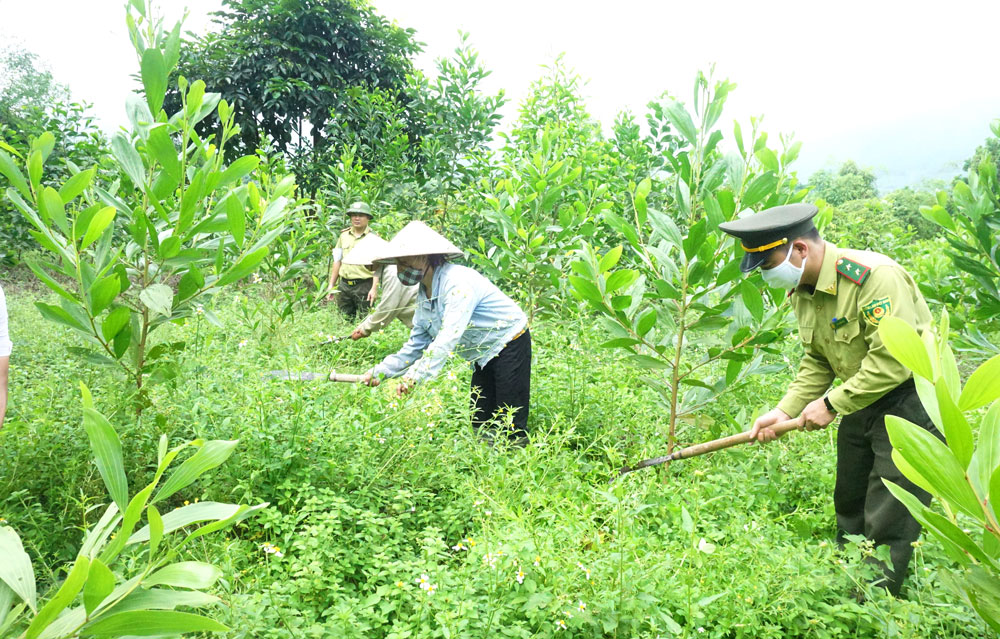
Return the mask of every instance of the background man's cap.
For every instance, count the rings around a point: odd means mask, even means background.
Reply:
[[[365,266],[372,265],[380,255],[389,246],[388,242],[377,235],[373,233],[369,232],[357,243],[343,259],[343,264],[351,264]]]
[[[359,201],[351,204],[346,213],[347,215],[360,214],[366,215],[370,218],[373,218],[370,206],[364,202]]]
[[[388,245],[375,260],[376,264],[389,263],[396,263],[398,258],[439,254],[443,255],[447,259],[453,259],[461,257],[465,254],[448,240],[421,221],[411,221],[391,239]]]
[[[814,228],[813,218],[818,212],[818,208],[812,204],[799,203],[775,207],[733,221],[720,224],[720,229],[740,240],[741,246],[745,253],[740,265],[741,272],[750,273],[763,263],[769,251],[780,246],[788,244],[798,237],[805,235]]]

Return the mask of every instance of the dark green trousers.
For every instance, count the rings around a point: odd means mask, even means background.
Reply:
[[[339,310],[353,320],[359,315],[366,316],[371,308],[366,296],[372,290],[373,278],[357,279],[353,280],[340,278],[338,285],[337,303]]]
[[[910,491],[926,505],[930,502],[930,495],[910,482],[897,468],[890,457],[892,449],[885,426],[885,415],[898,416],[926,429],[939,438],[943,438],[931,421],[919,400],[912,380],[908,380],[866,408],[844,417],[839,427],[837,439],[837,473],[834,498],[838,529],[838,542],[844,543],[844,534],[862,534],[877,545],[889,545],[892,566],[883,566],[886,580],[881,584],[898,597],[913,551],[912,543],[919,537],[921,527],[902,503],[895,499],[882,482],[883,477]]]

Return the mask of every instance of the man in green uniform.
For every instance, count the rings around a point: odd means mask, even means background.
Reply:
[[[377,295],[378,285],[378,276],[365,266],[353,264],[344,264],[343,260],[358,243],[371,232],[369,225],[372,215],[369,205],[363,202],[354,202],[346,212],[350,218],[350,226],[342,230],[333,252],[333,264],[330,272],[328,286],[329,294],[326,300],[331,301],[336,293],[338,308],[352,319],[367,314]]]
[[[740,268],[745,274],[761,267],[763,280],[770,286],[788,289],[805,352],[797,375],[778,406],[755,421],[750,436],[764,443],[776,437],[770,426],[797,415],[805,430],[825,429],[839,415],[843,416],[837,436],[837,471],[834,498],[840,543],[848,534],[862,534],[879,545],[889,545],[892,566],[885,566],[885,580],[879,583],[898,596],[920,528],[907,509],[890,494],[881,479],[894,481],[929,504],[930,496],[903,476],[893,462],[884,416],[898,415],[941,437],[918,399],[911,372],[891,356],[879,337],[878,324],[889,314],[907,321],[920,333],[930,328],[931,314],[914,280],[900,265],[882,254],[841,248],[823,240],[812,222],[818,208],[805,203],[777,207],[720,225],[721,230],[739,239],[745,252]],[[836,376],[844,383],[829,389]]]

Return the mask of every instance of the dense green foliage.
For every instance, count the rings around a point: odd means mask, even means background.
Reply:
[[[51,73],[41,68],[37,56],[25,50],[10,48],[0,51],[0,149],[23,160],[29,156],[32,141],[46,132],[53,133],[55,144],[48,157],[50,178],[54,180],[66,180],[81,167],[95,166],[102,174],[110,171],[107,141],[87,112],[87,105],[72,101],[67,88],[56,82]],[[0,198],[0,264],[10,264],[19,260],[23,252],[39,246],[29,233],[30,225],[7,198]]]
[[[492,450],[476,440],[468,426],[468,367],[455,362],[448,375],[400,403],[386,389],[267,381],[259,375],[268,368],[357,370],[393,351],[404,336],[401,326],[337,349],[314,347],[327,334],[342,334],[350,328],[328,310],[298,316],[293,330],[266,339],[240,317],[267,285],[260,283],[212,302],[223,329],[196,316],[168,329],[165,340],[190,342],[175,385],[153,387],[153,407],[138,420],[117,396],[123,379],[70,364],[59,354],[74,333],[18,333],[11,416],[0,436],[0,490],[3,515],[20,533],[44,584],[60,580],[81,536],[58,521],[93,522],[99,513],[83,514],[104,495],[102,483],[79,436],[78,401],[63,389],[82,377],[121,434],[125,458],[152,454],[156,437],[240,440],[239,446],[211,483],[199,481],[169,499],[174,506],[201,501],[271,502],[271,506],[228,536],[197,545],[192,559],[218,563],[227,576],[212,590],[232,607],[214,614],[239,637],[403,636],[481,636],[505,630],[513,636],[557,636],[562,620],[576,637],[822,637],[979,637],[981,624],[941,583],[935,569],[949,560],[929,541],[919,547],[907,601],[892,600],[873,590],[863,606],[847,595],[869,577],[863,545],[836,550],[832,513],[833,431],[794,437],[766,448],[748,447],[672,465],[668,471],[633,474],[608,488],[607,480],[622,463],[662,452],[666,435],[660,407],[638,372],[607,356],[588,319],[536,322],[533,403],[534,442],[527,450]],[[761,398],[778,395],[790,371],[759,377],[679,426],[678,438],[685,443],[728,432],[731,406],[761,404]],[[13,326],[23,326],[36,314],[19,284],[9,288]],[[148,482],[152,468],[128,466],[129,483]],[[261,548],[266,543],[278,548],[283,558]],[[435,592],[419,588],[423,574]]]

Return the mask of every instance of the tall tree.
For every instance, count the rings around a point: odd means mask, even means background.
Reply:
[[[320,149],[326,145],[325,124],[347,99],[351,87],[381,88],[392,91],[401,89],[413,68],[411,57],[421,50],[412,30],[399,27],[377,13],[367,0],[224,0],[224,9],[215,13],[220,31],[184,44],[177,74],[205,79],[208,90],[217,91],[234,107],[240,132],[228,152],[237,156],[254,150],[266,135],[280,151],[299,153]],[[168,96],[168,108],[176,105],[178,95]]]

